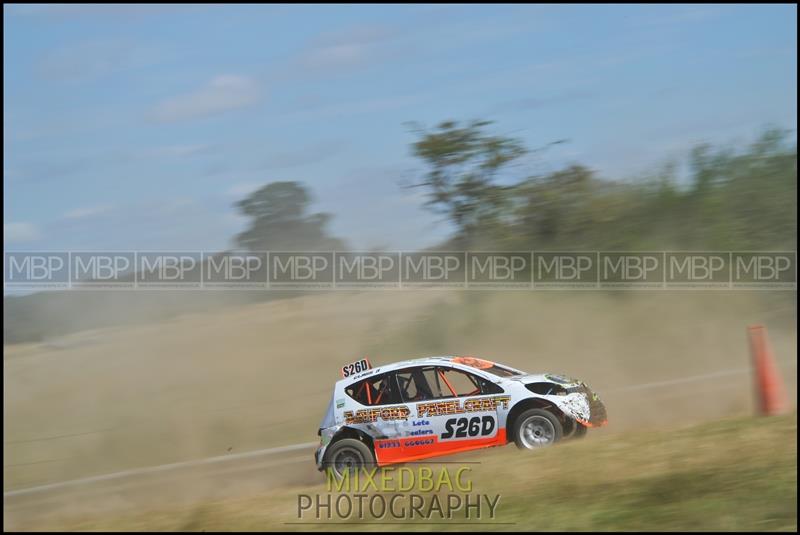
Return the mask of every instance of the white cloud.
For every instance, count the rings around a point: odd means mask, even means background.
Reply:
[[[190,210],[198,205],[195,199],[187,197],[179,197],[158,204],[158,208],[161,213],[170,214],[176,214],[185,210]]]
[[[365,24],[344,28],[337,31],[327,32],[318,36],[312,41],[312,45],[317,46],[331,46],[351,44],[371,44],[393,38],[397,35],[397,30],[391,26],[376,24]]]
[[[143,67],[163,60],[165,52],[150,45],[140,45],[120,40],[99,40],[62,46],[47,52],[37,66],[38,73],[49,80],[64,81],[73,81],[92,80],[130,69]]]
[[[244,76],[227,74],[215,77],[203,87],[193,92],[171,98],[160,103],[155,107],[152,113],[152,119],[161,122],[170,122],[186,120],[203,117],[253,105],[259,100],[260,94],[258,84],[251,78]]]
[[[389,27],[378,25],[365,25],[346,28],[336,32],[329,32],[321,35],[309,42],[307,46],[293,59],[289,67],[289,71],[305,75],[320,74],[334,74],[346,70],[362,68],[377,64],[386,59],[387,47],[396,35],[396,31]]]
[[[64,216],[66,219],[75,220],[85,219],[108,213],[113,207],[110,205],[99,205],[95,206],[76,208],[65,213]]]
[[[31,223],[21,222],[17,222],[15,223],[4,223],[4,241],[8,243],[18,243],[35,241],[41,238],[41,233],[37,227]]]
[[[211,151],[213,147],[207,144],[197,144],[193,145],[169,145],[153,148],[148,154],[153,156],[176,157],[180,158],[193,156],[207,153]]]
[[[353,43],[347,44],[340,44],[317,48],[309,51],[303,56],[302,60],[305,66],[311,68],[337,68],[355,66],[366,62],[369,57],[369,49],[366,45]]]
[[[344,146],[344,142],[340,140],[326,140],[293,150],[272,154],[267,157],[264,169],[279,169],[311,164],[320,162],[332,157],[341,151]]]

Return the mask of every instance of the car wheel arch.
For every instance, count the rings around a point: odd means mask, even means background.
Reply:
[[[334,444],[340,440],[348,438],[356,439],[364,443],[372,453],[373,457],[375,457],[374,441],[368,434],[361,430],[352,427],[344,426],[334,434],[328,446],[329,449]]]
[[[507,442],[513,442],[514,439],[511,432],[514,428],[516,418],[525,411],[531,409],[543,409],[551,412],[566,426],[573,420],[565,415],[555,404],[547,400],[539,398],[526,398],[515,404],[510,410],[506,418]]]

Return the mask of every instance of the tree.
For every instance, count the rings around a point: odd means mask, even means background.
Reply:
[[[520,199],[514,219],[520,227],[520,235],[524,237],[529,245],[557,247],[559,242],[577,244],[580,239],[590,234],[594,216],[592,202],[599,197],[593,195],[595,181],[592,171],[582,165],[573,165],[545,176],[528,180],[515,188],[514,195]]]
[[[479,232],[479,227],[488,228],[497,222],[497,217],[503,213],[508,187],[496,184],[497,175],[503,168],[526,152],[521,142],[512,138],[488,135],[484,128],[492,123],[488,121],[473,121],[463,126],[453,120],[440,123],[432,132],[418,127],[419,140],[412,145],[412,153],[423,160],[430,168],[423,181],[412,186],[427,188],[429,194],[427,206],[445,215],[456,225],[458,237],[465,240]]]
[[[304,186],[296,182],[286,181],[267,184],[236,204],[241,212],[252,219],[250,227],[236,237],[237,244],[249,250],[298,251],[327,251],[344,249],[344,244],[340,239],[329,236],[325,227],[330,219],[330,215],[322,213],[306,214],[311,198]]]
[[[412,144],[412,153],[429,166],[418,186],[428,189],[427,205],[446,215],[457,231],[443,247],[521,250],[529,248],[549,250],[653,250],[660,248],[679,250],[794,250],[796,246],[797,206],[796,142],[792,144],[791,133],[774,127],[765,131],[752,145],[744,148],[721,148],[706,144],[693,148],[686,161],[687,178],[680,183],[674,163],[654,175],[625,180],[602,178],[586,167],[575,163],[541,176],[515,177],[509,164],[524,154],[539,152],[563,140],[527,151],[519,140],[486,134],[487,121],[473,121],[464,125],[448,120],[430,131],[418,128],[419,139]]]

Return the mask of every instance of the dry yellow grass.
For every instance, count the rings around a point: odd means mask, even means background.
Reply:
[[[324,511],[319,520],[311,510],[298,515],[298,495],[329,495],[324,483],[300,485],[233,498],[209,500],[182,506],[153,505],[143,509],[130,506],[114,511],[65,512],[58,516],[38,516],[25,525],[11,524],[12,528],[90,530],[182,530],[206,531],[327,530],[358,531],[395,529],[429,531],[456,530],[627,530],[659,531],[666,530],[796,530],[797,506],[797,467],[796,414],[784,417],[729,419],[699,426],[587,439],[535,452],[522,452],[511,447],[487,450],[457,457],[479,464],[469,464],[470,472],[462,481],[471,483],[470,495],[500,496],[493,519],[484,510],[479,522],[473,514],[469,522],[461,509],[447,522],[434,513],[429,519],[437,524],[425,524],[422,518],[412,522],[367,514],[360,522],[356,515],[328,520]],[[445,486],[438,494],[443,501],[450,492]],[[454,494],[465,496],[457,488]]]

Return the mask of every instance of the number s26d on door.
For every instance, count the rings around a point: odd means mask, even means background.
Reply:
[[[464,417],[448,419],[445,423],[445,431],[441,434],[440,438],[444,440],[450,439],[469,438],[493,436],[496,426],[496,421],[494,416],[482,416]]]

